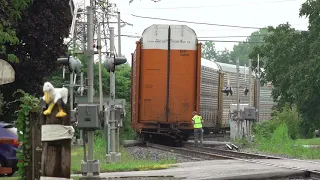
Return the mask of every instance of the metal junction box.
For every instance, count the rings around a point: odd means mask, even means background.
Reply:
[[[78,107],[78,128],[83,129],[98,129],[100,128],[99,111],[99,104],[79,104]]]
[[[244,107],[244,119],[247,120],[255,120],[256,118],[256,114],[255,107]]]

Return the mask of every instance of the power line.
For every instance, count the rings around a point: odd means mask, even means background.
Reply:
[[[215,36],[201,37],[197,37],[200,38],[234,38],[249,37],[264,37],[268,35],[251,35],[247,36],[243,35],[244,36]]]
[[[268,35],[252,35],[246,36],[248,35],[243,35],[241,36],[212,36],[200,37],[196,37],[199,39],[206,38],[210,38],[208,39],[213,38],[234,38],[249,37],[264,37]],[[142,36],[135,35],[123,34],[120,36],[127,37],[135,38],[139,38]]]
[[[143,9],[148,10],[146,9],[155,10],[160,10],[177,9],[187,9],[204,8],[210,8],[227,7],[246,5],[261,4],[276,3],[289,2],[298,1],[296,0],[278,0],[276,1],[259,2],[251,3],[234,4],[217,5],[213,6],[192,6],[186,7],[188,6],[184,7],[179,6],[177,7],[168,7],[160,8],[162,7],[154,8],[137,8],[139,9]]]
[[[132,14],[130,14],[134,17],[146,19],[150,19],[166,21],[177,22],[193,24],[199,24],[204,25],[219,26],[228,27],[239,28],[256,29],[263,29],[260,27],[254,27],[244,26],[232,25],[216,24],[212,23],[198,22],[189,21],[179,20],[169,19],[153,17],[141,16],[136,15]]]
[[[205,41],[214,42],[223,42],[238,43],[263,43],[265,42],[251,41],[240,41],[224,40],[220,40],[204,39],[198,39],[199,42],[207,42]],[[142,36],[128,35],[122,35],[120,36],[131,38],[139,38]],[[218,37],[206,37],[209,38],[220,38]],[[241,36],[240,37],[247,37],[249,36]],[[205,38],[203,37],[197,37],[200,38]],[[233,36],[229,36],[230,37],[235,37]],[[229,37],[228,36],[223,36],[226,37]],[[236,37],[237,37],[239,37],[239,36],[237,36]]]
[[[222,29],[195,29],[196,32],[209,32],[222,31],[226,31],[235,30],[231,28],[224,28]],[[300,25],[308,25],[309,23],[307,22],[305,23],[292,23],[294,24],[290,23],[291,26]],[[276,27],[275,25],[274,27]]]
[[[202,39],[197,41],[203,42],[207,41],[212,42],[223,42],[238,43],[263,43],[265,42],[251,41],[238,41],[224,40],[214,40]]]

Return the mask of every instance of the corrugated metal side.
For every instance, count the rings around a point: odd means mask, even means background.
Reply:
[[[137,102],[135,97],[137,96],[136,87],[137,87],[136,80],[137,77],[136,72],[136,53],[137,55],[136,49],[134,53],[132,53],[132,58],[131,75],[132,73],[131,82],[131,121],[132,123],[136,123],[137,122],[136,115],[137,111],[136,110],[136,106],[135,106]]]
[[[268,85],[264,85],[263,87],[260,87],[260,105],[259,112],[260,110],[259,116],[259,120],[261,121],[266,120],[270,120],[271,118],[272,109],[271,109],[275,103],[274,104],[273,99],[271,95],[272,91],[272,87],[268,87]]]
[[[228,85],[228,75],[226,74],[229,74],[230,78],[230,87],[231,85],[233,91],[233,95],[231,97],[230,95],[228,96],[225,94],[223,94],[223,115],[221,127],[230,127],[229,124],[229,113],[230,105],[232,104],[236,104],[237,102],[237,73],[233,73],[225,72],[224,81],[224,87],[227,87]],[[249,104],[249,95],[253,96],[252,97],[252,101],[251,102],[253,106],[254,95],[253,91],[254,85],[253,86],[254,79],[251,80],[252,84],[251,86],[252,88],[252,93],[249,92],[247,96],[244,93],[244,89],[246,85],[249,86],[248,74],[247,77],[247,82],[245,82],[245,78],[244,74],[240,74],[239,80],[240,88],[239,92],[240,94],[240,104]]]
[[[216,127],[217,120],[218,114],[218,103],[219,73],[218,71],[208,67],[204,66],[202,66],[201,77],[201,83],[200,88],[201,86],[200,95],[200,104],[201,114],[204,120],[204,127]]]

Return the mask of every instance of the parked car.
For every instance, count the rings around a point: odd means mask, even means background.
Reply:
[[[5,175],[7,176],[12,176],[18,169],[17,167],[18,159],[16,155],[18,148],[20,145],[20,143],[18,141],[18,133],[16,128],[11,124],[0,122],[0,138],[7,138],[12,139],[14,140],[12,144],[0,144],[0,166],[3,167],[11,167],[12,169],[12,173],[8,174]],[[4,176],[3,174],[0,176]]]

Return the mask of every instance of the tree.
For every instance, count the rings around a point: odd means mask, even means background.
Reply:
[[[31,1],[32,0],[17,0],[7,1],[4,0],[0,1],[0,53],[4,59],[6,59],[12,62],[13,62],[17,61],[17,57],[13,54],[9,53],[8,55],[7,53],[6,46],[11,45],[15,45],[19,44],[19,40],[16,36],[16,33],[12,25],[14,22],[15,24],[17,20],[21,18],[21,11],[23,11],[28,5]]]
[[[302,133],[309,138],[312,135],[315,129],[320,127],[319,118],[320,114],[319,110],[320,106],[320,88],[318,84],[320,77],[320,55],[319,51],[320,47],[320,40],[318,36],[320,29],[320,1],[308,0],[302,6],[300,12],[300,16],[305,16],[309,18],[309,26],[308,31],[297,31],[288,24],[282,24],[276,27],[269,27],[268,30],[269,34],[265,38],[265,44],[254,48],[254,50],[250,55],[251,58],[256,60],[255,61],[252,66],[256,66],[256,61],[257,54],[266,59],[265,64],[265,79],[272,82],[274,88],[272,94],[274,98],[278,103],[280,108],[286,103],[297,106],[297,108],[303,119],[301,126]]]
[[[16,22],[12,23],[12,28],[16,30],[16,35],[20,40],[20,44],[14,45],[6,44],[6,49],[8,53],[14,54],[19,58],[20,62],[18,63],[11,63],[16,72],[16,81],[10,84],[1,86],[0,89],[4,95],[6,102],[13,100],[12,93],[18,89],[22,89],[26,92],[40,96],[45,77],[49,76],[54,71],[56,67],[55,63],[58,57],[66,55],[67,48],[63,43],[63,39],[69,35],[69,30],[72,19],[69,4],[69,0],[61,0],[49,1],[33,0],[33,3],[29,5],[26,9],[22,11],[20,20]],[[11,2],[16,2],[15,0]]]
[[[63,39],[69,35],[69,30],[72,18],[69,5],[69,0],[44,1],[34,0],[30,6],[22,12],[21,20],[13,25],[17,32],[17,36],[20,40],[22,42],[15,46],[7,46],[7,50],[11,53],[15,54],[22,62],[15,64],[11,63],[16,72],[16,81],[8,85],[5,85],[4,91],[5,97],[11,97],[11,93],[17,89],[21,89],[31,94],[37,94],[42,92],[43,79],[51,74],[56,67],[55,63],[58,57],[66,55],[67,48],[63,43]]]
[[[235,60],[239,59],[240,65],[248,64],[249,60],[249,55],[252,51],[255,46],[261,44],[259,43],[264,41],[264,37],[268,34],[268,30],[266,28],[253,32],[246,40],[246,42],[241,42],[233,47],[233,51],[231,51],[231,59]]]
[[[231,54],[230,53],[227,49],[222,50],[224,51],[218,51],[217,54],[216,60],[219,62],[231,64],[234,64],[234,60],[231,58]]]
[[[210,60],[216,60],[217,56],[217,52],[216,51],[214,42],[208,41],[206,41],[202,46],[201,52],[202,56],[202,58],[204,58]]]

